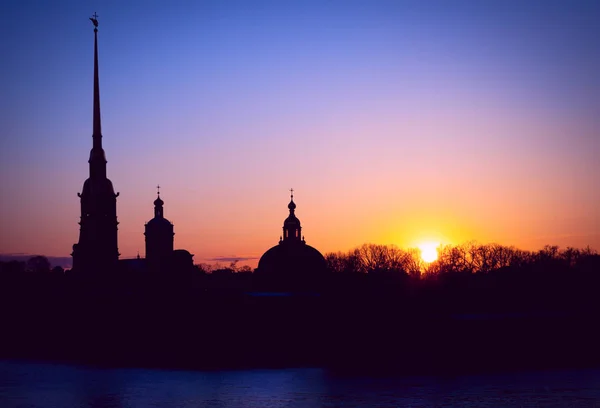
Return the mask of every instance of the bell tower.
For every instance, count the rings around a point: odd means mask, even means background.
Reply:
[[[98,56],[98,25],[97,14],[90,18],[94,26],[94,62],[93,107],[93,144],[88,162],[89,166],[89,177],[84,183],[82,192],[78,193],[81,203],[80,233],[78,243],[73,246],[73,269],[86,272],[111,272],[117,267],[119,255],[118,251],[117,236],[118,225],[116,211],[116,199],[120,193],[115,194],[112,182],[107,178],[106,167],[107,162],[102,144],[99,87]]]
[[[303,240],[301,237],[301,226],[300,221],[295,215],[295,211],[296,205],[293,200],[293,189],[290,189],[291,195],[291,200],[288,206],[290,213],[284,222],[283,229],[283,235],[279,243],[302,242]]]
[[[146,262],[150,271],[156,272],[167,269],[168,263],[174,252],[174,226],[169,220],[164,217],[164,202],[160,196],[160,186],[157,186],[157,198],[154,202],[154,218],[145,224]]]

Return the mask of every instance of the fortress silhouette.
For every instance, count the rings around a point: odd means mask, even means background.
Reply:
[[[292,191],[279,243],[265,252],[253,274],[225,269],[205,273],[193,265],[193,254],[174,246],[174,225],[165,216],[165,203],[158,189],[153,218],[145,224],[146,253],[144,258],[119,260],[116,201],[119,195],[107,177],[101,130],[98,64],[97,16],[94,16],[93,144],[89,159],[89,175],[80,194],[81,212],[79,241],[73,246],[73,270],[52,272],[47,259],[38,267],[16,262],[0,262],[0,319],[3,323],[1,358],[25,358],[101,365],[201,369],[312,366],[341,372],[380,373],[386,370],[422,374],[571,367],[600,367],[600,331],[596,330],[600,307],[600,256],[594,250],[550,247],[532,253],[498,245],[448,248],[424,275],[412,253],[369,243],[348,253],[327,254],[327,259],[305,242]],[[365,264],[376,253],[384,260]]]
[[[174,225],[164,215],[164,202],[160,196],[160,187],[157,185],[157,198],[154,202],[154,217],[145,224],[145,259],[126,260],[119,260],[118,243],[117,199],[119,192],[115,193],[112,182],[107,176],[107,162],[102,142],[98,56],[98,25],[97,14],[90,18],[94,25],[93,133],[93,144],[89,158],[89,176],[84,183],[82,192],[78,193],[81,203],[79,242],[73,245],[73,273],[99,276],[130,270],[159,274],[193,270],[193,255],[185,249],[174,250]],[[289,213],[283,224],[283,231],[278,244],[266,251],[260,259],[256,273],[256,279],[260,287],[272,290],[290,290],[294,288],[314,288],[327,269],[324,257],[318,250],[306,244],[304,237],[301,233],[301,224],[295,213],[296,206],[291,188],[291,199],[288,205]]]

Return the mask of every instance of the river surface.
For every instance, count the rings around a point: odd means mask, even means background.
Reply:
[[[105,369],[43,363],[0,361],[0,408],[24,407],[92,407],[97,408],[120,407],[259,407],[263,408],[362,407],[553,407],[561,408],[600,407],[600,370],[582,370],[448,377],[369,377],[333,375],[322,369],[286,369],[200,372],[140,369]]]

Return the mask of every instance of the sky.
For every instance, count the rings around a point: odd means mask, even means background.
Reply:
[[[156,187],[160,183],[166,218],[175,224],[175,247],[189,249],[196,262],[249,258],[249,264],[278,242],[292,187],[306,242],[323,252],[345,251],[367,242],[413,247],[427,240],[451,245],[474,240],[534,249],[549,245],[600,248],[600,1],[441,0],[203,1],[6,1],[0,7],[0,255],[21,253],[68,257],[78,239],[80,208],[78,195],[88,174],[88,157],[92,144],[93,24],[87,19],[97,11],[103,144],[106,151],[108,174],[120,196],[117,200],[121,259],[144,254],[144,223],[152,218]]]

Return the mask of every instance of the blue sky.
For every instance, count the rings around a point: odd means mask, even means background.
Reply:
[[[221,256],[257,256],[277,241],[286,210],[288,188],[294,187],[307,241],[323,251],[344,250],[367,241],[410,246],[423,239],[453,242],[474,239],[535,248],[547,243],[600,248],[599,182],[600,62],[600,2],[591,1],[251,1],[129,2],[87,1],[53,2],[9,1],[0,5],[0,91],[0,194],[3,198],[0,237],[0,252],[33,252],[64,257],[77,239],[79,202],[76,195],[87,176],[87,159],[91,145],[93,26],[87,19],[95,10],[99,16],[100,82],[104,141],[109,173],[119,196],[120,250],[127,257],[143,250],[143,223],[151,217],[156,183],[162,185],[167,215],[175,224],[176,245],[190,249],[199,259]]]

